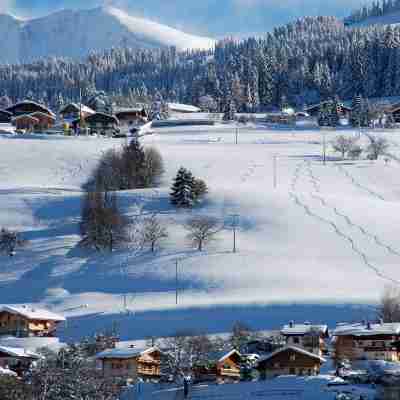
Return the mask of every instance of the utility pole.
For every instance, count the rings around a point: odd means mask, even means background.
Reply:
[[[231,215],[232,219],[232,223],[233,237],[233,253],[236,253],[237,251],[237,239],[236,234],[238,223],[239,218],[239,214],[233,214]]]
[[[175,263],[176,271],[176,305],[178,305],[178,260],[177,258]]]
[[[277,156],[275,153],[273,156],[273,188],[276,189],[277,187]]]
[[[236,122],[235,133],[235,143],[237,146],[238,142],[238,136],[239,130],[238,125]]]

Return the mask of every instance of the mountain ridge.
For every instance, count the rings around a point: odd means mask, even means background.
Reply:
[[[175,46],[178,50],[197,49],[208,49],[214,47],[215,41],[211,38],[192,35],[153,21],[132,16],[115,7],[98,7],[93,9],[83,10],[73,10],[67,9],[55,12],[47,16],[26,20],[21,20],[9,14],[0,14],[0,37],[5,38],[0,45],[0,63],[11,63],[28,62],[40,58],[52,56],[75,58],[81,58],[93,51],[105,50],[114,47],[153,48]]]

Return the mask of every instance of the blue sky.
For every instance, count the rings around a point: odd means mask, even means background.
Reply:
[[[193,32],[219,36],[225,33],[239,33],[243,34],[268,31],[272,27],[288,22],[300,16],[309,15],[335,15],[341,17],[349,14],[351,10],[372,0],[0,0],[0,11],[13,13],[24,17],[41,15],[64,8],[89,8],[105,4],[113,4],[129,10],[136,15],[145,17]]]

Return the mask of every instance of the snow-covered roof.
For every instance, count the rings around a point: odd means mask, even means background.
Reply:
[[[0,352],[9,355],[10,357],[25,358],[30,358],[39,359],[40,357],[39,355],[33,352],[25,350],[24,348],[20,348],[4,346],[0,346]]]
[[[23,100],[7,108],[6,111],[13,113],[13,109],[14,110],[19,107],[26,105],[34,106],[49,114],[53,116],[55,116],[55,114],[47,107],[37,102],[30,100]]]
[[[211,361],[218,362],[222,362],[234,354],[237,354],[240,358],[241,356],[241,354],[235,349],[233,349],[227,352],[226,350],[212,352],[209,356],[209,358]]]
[[[290,350],[294,351],[294,352],[302,354],[314,359],[318,360],[322,362],[326,362],[326,359],[316,354],[310,352],[302,348],[294,346],[286,346],[282,348],[275,351],[268,355],[261,357],[258,361],[258,363],[268,360],[279,354],[287,351]]]
[[[201,109],[195,106],[191,105],[176,103],[168,103],[168,108],[169,106],[170,111],[181,112],[190,112],[188,113],[200,112],[201,110]]]
[[[333,332],[333,336],[360,336],[383,335],[400,335],[400,323],[356,323],[354,324],[339,324]]]
[[[96,355],[96,359],[126,359],[135,358],[143,355],[149,353],[160,350],[156,347],[152,347],[144,349],[145,348],[126,348],[118,347],[120,348],[109,349],[102,352]]]
[[[323,335],[327,333],[328,331],[328,326],[326,325],[315,325],[307,323],[302,323],[304,324],[292,324],[284,325],[283,329],[281,331],[282,334],[286,336],[293,335],[303,335],[307,334],[311,332],[318,332]]]
[[[68,108],[73,108],[75,112],[79,112],[80,110],[85,113],[90,114],[94,114],[95,112],[94,110],[87,106],[82,103],[69,103],[61,108],[59,112],[60,114],[64,114]]]
[[[58,322],[65,321],[65,317],[58,314],[52,312],[46,309],[33,307],[28,305],[0,305],[0,312],[8,312],[12,314],[15,314],[23,316],[28,319],[33,320],[39,320],[56,321]]]
[[[53,120],[56,120],[56,117],[54,115],[50,115],[46,113],[38,111],[34,112],[28,115],[33,117],[36,118],[36,116],[44,116]]]
[[[13,371],[9,370],[11,369],[5,368],[0,367],[0,375],[4,375],[17,376],[17,374]]]

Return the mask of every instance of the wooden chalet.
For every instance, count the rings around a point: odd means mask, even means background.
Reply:
[[[73,121],[80,118],[80,113],[84,119],[90,115],[96,114],[94,113],[96,112],[89,107],[83,104],[77,103],[69,103],[60,109],[59,113],[63,120],[68,121]]]
[[[326,360],[320,356],[298,347],[292,346],[287,346],[260,359],[256,367],[259,372],[262,379],[268,379],[284,375],[312,376],[319,375],[321,366]]]
[[[314,325],[308,322],[301,324],[297,324],[292,321],[289,324],[284,326],[281,331],[281,335],[285,337],[286,345],[303,348],[312,353],[322,356],[326,349],[325,341],[329,336],[329,331],[327,325]]]
[[[8,111],[4,110],[0,110],[0,123],[11,123],[12,118],[13,114]]]
[[[368,323],[350,324],[341,324],[333,331],[335,354],[335,360],[341,360],[345,359],[352,360],[381,360],[395,362],[400,362],[400,356],[399,349],[396,343],[400,341],[400,323]]]
[[[119,120],[114,116],[100,112],[97,112],[85,118],[85,122],[88,127],[91,134],[98,134],[111,137],[119,132],[118,125],[119,127]]]
[[[116,112],[115,113],[116,118],[118,119],[121,126],[130,126],[147,122],[148,120],[148,116],[146,110],[143,108],[131,108],[129,109],[122,109]]]
[[[34,130],[36,125],[40,123],[39,119],[36,118],[31,115],[19,115],[21,116],[14,117],[12,121],[16,128],[16,130],[23,131],[27,131],[29,132]]]
[[[210,355],[207,364],[197,365],[194,369],[194,376],[196,381],[206,381],[215,380],[218,382],[228,382],[240,380],[241,367],[242,355],[235,349],[228,352],[223,351],[221,352],[216,352]]]
[[[39,132],[44,131],[45,131],[55,126],[56,119],[55,117],[46,113],[40,112],[35,112],[31,114],[30,115],[30,116],[37,119],[38,121],[34,126],[34,130]]]
[[[10,306],[6,305],[4,306],[0,306],[0,335],[11,335],[19,338],[28,337],[55,337],[57,325],[61,322],[65,321],[64,317],[44,309],[34,308],[26,305]]]
[[[0,346],[0,368],[7,368],[14,372],[18,375],[21,376],[31,367],[32,363],[40,359],[39,355],[30,351],[26,351],[25,349],[12,347]]]
[[[38,112],[44,113],[52,116],[55,117],[54,113],[48,108],[45,106],[36,102],[28,100],[27,100],[16,103],[17,104],[13,105],[5,110],[9,112],[15,117],[23,115],[28,115],[33,113]]]
[[[153,347],[146,349],[138,349],[133,347],[125,348],[120,347],[103,351],[96,356],[96,358],[100,363],[104,378],[119,378],[128,379],[134,382],[136,382],[138,378],[145,380],[158,380],[161,375],[161,371],[160,367],[161,363],[161,352],[157,347]]]
[[[331,101],[327,100],[316,104],[305,107],[304,111],[308,114],[313,117],[318,117],[319,114],[322,108],[330,102]],[[339,103],[344,117],[349,117],[350,114],[352,110],[351,107],[350,107],[343,103]]]

